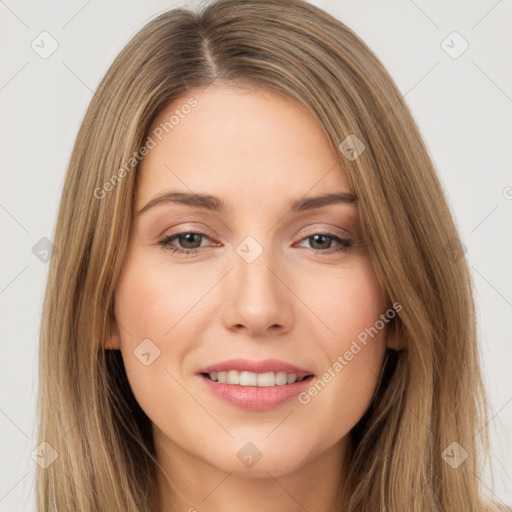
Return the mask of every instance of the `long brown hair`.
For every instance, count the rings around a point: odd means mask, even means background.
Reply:
[[[391,351],[371,407],[350,434],[350,465],[345,490],[349,491],[346,511],[483,511],[479,487],[480,453],[487,454],[487,406],[479,367],[471,282],[455,226],[433,166],[418,129],[397,87],[374,53],[342,22],[302,0],[219,0],[205,4],[198,13],[183,8],[170,10],[147,24],[118,55],[94,95],[80,129],[66,175],[54,237],[55,252],[51,260],[42,317],[39,376],[39,443],[47,442],[59,456],[36,476],[38,511],[158,511],[157,465],[150,422],[133,397],[119,352],[104,349],[113,315],[113,296],[130,236],[137,167],[154,118],[171,102],[211,83],[276,90],[305,105],[318,121],[345,168],[358,201],[363,228],[377,276],[389,300],[402,306],[395,323],[402,350]],[[446,448],[467,452],[468,458],[456,468],[444,461]]]

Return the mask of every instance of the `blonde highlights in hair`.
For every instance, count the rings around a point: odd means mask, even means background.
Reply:
[[[133,397],[119,352],[105,350],[109,322],[113,317],[113,297],[130,236],[138,161],[130,161],[147,142],[150,128],[158,114],[173,101],[214,83],[234,87],[264,88],[280,92],[302,104],[314,115],[347,171],[352,190],[358,199],[361,220],[375,270],[389,301],[402,305],[394,324],[402,349],[389,352],[384,374],[369,410],[350,434],[349,473],[343,493],[347,501],[346,512],[375,512],[476,511],[484,509],[479,491],[478,440],[488,453],[485,425],[487,405],[479,367],[471,283],[466,260],[461,256],[458,234],[430,158],[415,123],[397,87],[376,56],[349,28],[322,10],[300,0],[221,0],[208,3],[198,13],[181,8],[166,12],[147,24],[118,55],[94,95],[79,131],[67,172],[53,241],[58,250],[51,259],[41,325],[39,404],[39,442],[46,441],[60,454],[54,464],[37,472],[37,511],[59,510],[143,512],[158,510],[157,467],[150,422]],[[443,461],[442,452],[455,440],[470,454],[467,460],[455,470]],[[347,159],[338,147],[351,134],[365,143],[365,150],[357,159]]]

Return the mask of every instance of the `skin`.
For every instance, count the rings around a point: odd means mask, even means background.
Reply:
[[[330,192],[351,192],[347,176],[318,124],[305,108],[277,92],[238,89],[216,85],[177,100],[155,120],[154,129],[192,96],[199,102],[145,157],[139,169],[135,208],[137,212],[163,190],[213,194],[225,200],[230,210],[226,215],[180,204],[161,203],[136,217],[115,297],[115,317],[108,349],[120,349],[135,397],[152,422],[158,459],[170,478],[159,473],[161,510],[238,511],[333,511],[337,488],[345,474],[343,463],[349,432],[367,410],[378,383],[386,347],[395,348],[394,336],[387,325],[305,406],[296,399],[268,411],[244,411],[210,394],[196,372],[204,366],[236,357],[259,360],[273,357],[295,364],[321,377],[366,327],[372,326],[389,307],[377,279],[361,231],[357,204],[333,204],[297,213],[287,210],[286,201]],[[148,337],[160,349],[160,355],[147,367],[133,354],[138,345]],[[236,247],[250,234],[264,250],[251,264],[238,255]],[[242,464],[236,454],[249,441],[263,454],[251,469]],[[190,240],[176,238],[165,247],[157,242],[181,229],[207,235]],[[351,248],[333,252],[342,245],[333,238],[313,239],[313,235],[324,232],[354,241]],[[190,256],[171,252],[169,247],[201,251]]]

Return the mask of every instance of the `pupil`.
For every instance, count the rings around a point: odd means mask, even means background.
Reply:
[[[185,242],[184,247],[189,248],[195,248],[195,247],[190,247],[189,244],[192,244],[192,246],[194,245],[194,239],[195,237],[199,237],[202,236],[196,233],[189,233],[185,235],[182,235],[181,240],[185,239]]]
[[[312,245],[315,249],[314,244],[316,244],[318,241],[318,237],[326,239],[329,238],[324,235],[315,235],[312,237],[314,241]],[[322,245],[321,242],[320,245]],[[321,246],[320,248],[322,248]]]

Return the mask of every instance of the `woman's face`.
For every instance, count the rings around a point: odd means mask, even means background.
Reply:
[[[116,323],[108,347],[121,350],[128,377],[137,401],[153,423],[156,449],[176,464],[192,459],[227,472],[251,475],[281,475],[294,471],[323,455],[343,452],[347,435],[367,409],[376,388],[386,347],[390,342],[387,306],[363,240],[356,202],[350,202],[351,191],[346,174],[318,124],[304,108],[277,93],[212,86],[204,92],[194,91],[176,102],[158,117],[150,133],[153,142],[138,171],[135,220],[128,251],[115,296]],[[310,200],[328,194],[339,195],[338,201]],[[314,377],[293,384],[293,375]],[[167,200],[154,200],[168,194]]]

